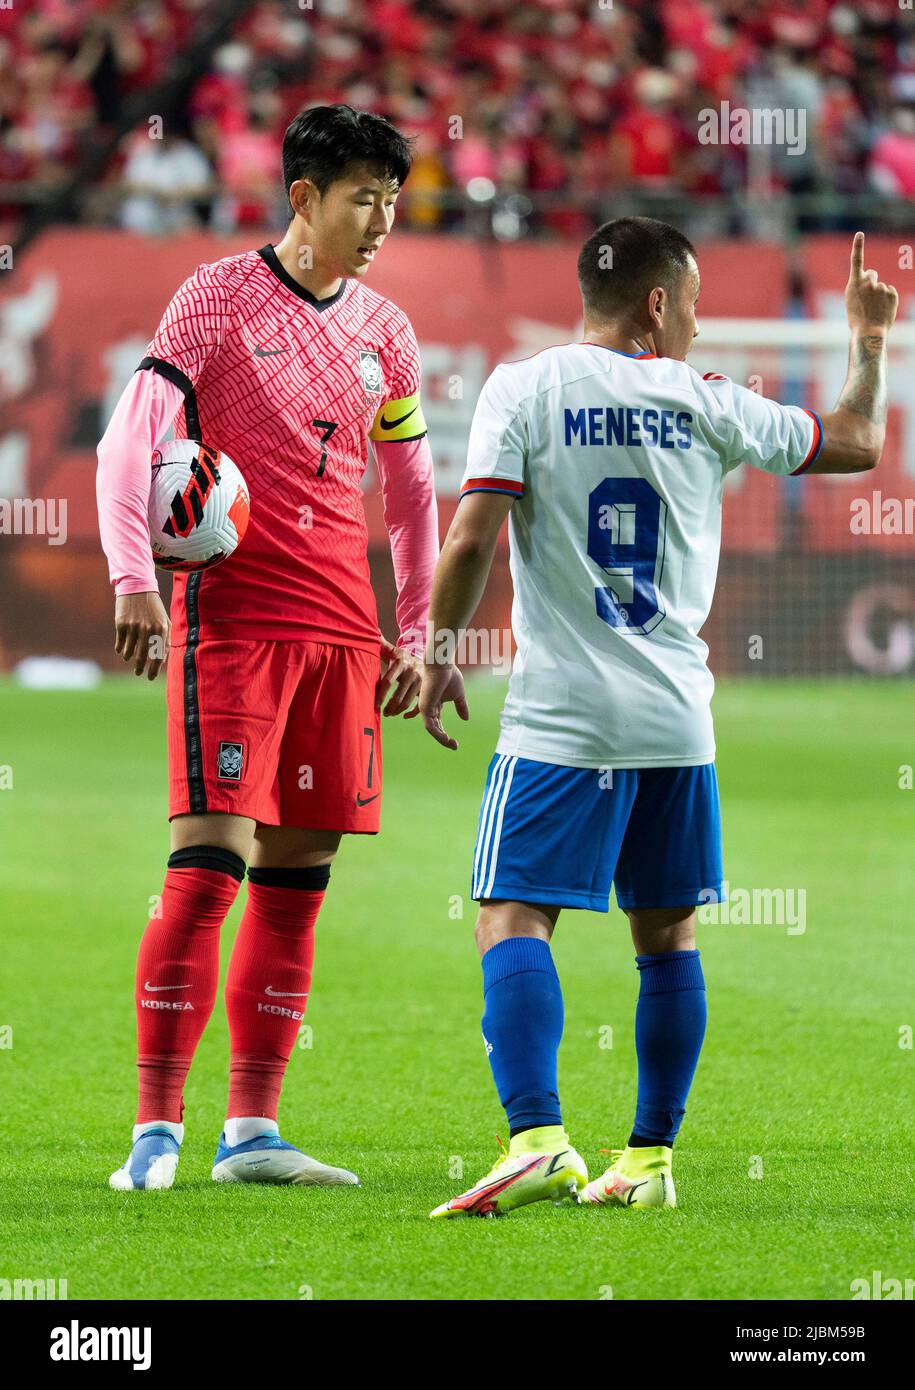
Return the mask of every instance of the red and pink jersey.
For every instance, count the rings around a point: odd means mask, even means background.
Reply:
[[[251,495],[251,520],[244,540],[228,562],[193,576],[176,575],[172,607],[173,643],[185,643],[190,628],[196,637],[241,636],[333,642],[377,650],[379,639],[376,605],[367,563],[367,533],[361,489],[369,434],[386,403],[416,397],[414,432],[393,413],[394,440],[416,440],[426,433],[418,403],[420,360],[415,336],[404,311],[360,282],[345,279],[336,294],[319,301],[287,274],[271,245],[199,267],[174,295],[139,367],[158,374],[181,389],[185,397],[174,423],[175,436],[199,438],[225,452],[242,469]]]

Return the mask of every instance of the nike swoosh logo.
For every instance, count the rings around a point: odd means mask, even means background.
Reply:
[[[646,1185],[648,1180],[643,1180],[643,1181],[635,1184],[631,1187],[627,1196],[627,1205],[631,1205],[635,1193],[641,1186]]]
[[[388,430],[393,429],[405,422],[415,412],[417,407],[413,407],[412,409],[400,418],[393,420],[386,420],[383,415],[379,423],[382,430]]]
[[[282,992],[273,990],[271,986],[267,986],[265,992],[267,995],[275,997],[306,997],[308,992]]]
[[[143,989],[147,992],[153,992],[175,990],[182,990],[191,987],[190,983],[179,985],[173,985],[153,986],[146,982]]]
[[[357,793],[356,802],[357,806],[363,807],[375,800],[381,794],[379,793],[364,799],[359,795]]]
[[[542,1161],[543,1155],[532,1155],[530,1161],[513,1173],[507,1176],[498,1178],[487,1184],[481,1183],[463,1195],[468,1198],[473,1198],[474,1203],[481,1197],[489,1195],[498,1195],[506,1188],[538,1166]],[[452,1200],[460,1201],[460,1198]]]
[[[255,346],[254,356],[262,358],[284,353],[290,351],[289,347],[282,348],[274,350],[268,350],[264,349],[259,345]]]
[[[552,1175],[560,1161],[568,1151],[563,1151],[555,1155],[554,1155],[546,1172],[546,1176]]]

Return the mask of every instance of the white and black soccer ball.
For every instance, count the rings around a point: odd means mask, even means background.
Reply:
[[[224,453],[209,445],[186,438],[165,443],[153,453],[149,514],[150,537],[155,563],[160,568],[178,571],[195,571],[220,563],[233,553],[245,534],[249,519],[250,499],[245,481],[237,465]]]

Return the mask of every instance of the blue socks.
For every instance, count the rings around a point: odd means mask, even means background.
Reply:
[[[638,1097],[633,1131],[628,1143],[632,1147],[672,1145],[685,1113],[686,1099],[694,1076],[705,1033],[707,1010],[705,984],[698,949],[635,957],[640,976],[640,992],[636,1012],[635,1036],[638,1065]]]
[[[557,1056],[563,1028],[563,1005],[560,984],[548,943],[536,937],[508,937],[489,949],[482,958],[484,993],[483,1033],[499,1098],[508,1118],[511,1136],[522,1129],[562,1124],[557,1081]]]
[[[557,1056],[563,1029],[563,1003],[560,985],[548,942],[532,937],[510,937],[494,945],[483,957],[484,1010],[482,1028],[497,1091],[508,1118],[511,1135],[526,1129],[562,1124],[557,1077]],[[641,980],[634,1033],[638,1063],[638,1093],[635,1120],[629,1143],[632,1147],[672,1145],[680,1127],[705,1033],[707,1011],[705,985],[698,949],[635,957]]]

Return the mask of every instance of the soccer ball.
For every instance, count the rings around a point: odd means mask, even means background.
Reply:
[[[244,478],[235,463],[224,453],[211,446],[187,438],[166,442],[153,453],[149,514],[150,537],[155,563],[160,568],[179,571],[195,571],[218,564],[230,556],[244,536],[249,518],[249,494]]]

